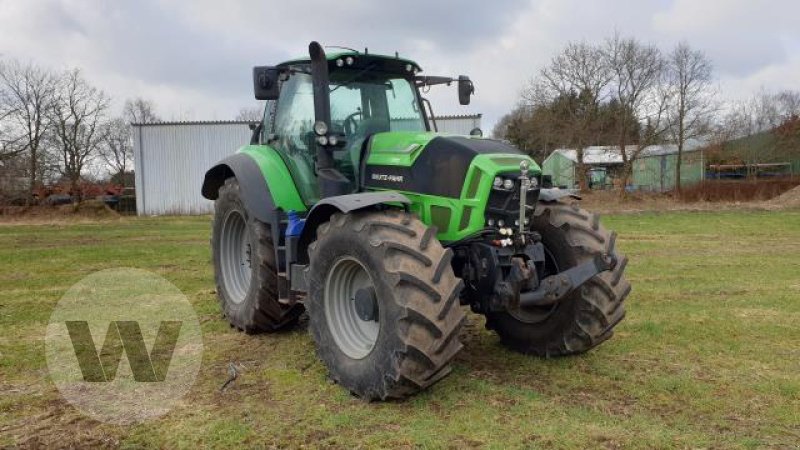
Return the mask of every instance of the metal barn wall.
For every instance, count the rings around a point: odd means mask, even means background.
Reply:
[[[481,127],[481,114],[477,114],[475,115],[440,116],[435,119],[438,132],[462,135],[468,135],[472,129]],[[487,135],[485,129],[483,135]]]
[[[677,160],[677,154],[671,154],[657,155],[642,157],[634,161],[632,177],[632,189],[659,192],[672,190],[675,185],[675,164]],[[575,173],[577,164],[560,152],[554,152],[543,161],[542,168],[543,174],[552,176],[554,186],[571,188],[576,187],[577,182]],[[682,185],[688,186],[702,181],[704,164],[702,151],[692,151],[683,153],[681,172]]]
[[[251,134],[247,123],[235,122],[224,123],[172,123],[137,125],[133,127],[134,141],[134,157],[137,211],[139,215],[194,214],[204,214],[213,212],[213,203],[201,196],[200,192],[205,172],[215,163],[233,153],[240,147],[249,142]]]
[[[134,157],[137,211],[139,215],[176,215],[205,214],[213,212],[213,202],[202,198],[200,191],[205,171],[218,161],[232,154],[250,141],[251,133],[247,122],[167,122],[133,126],[134,142]],[[444,116],[437,118],[438,131],[456,134],[467,134],[475,127],[480,127],[480,114],[460,116]]]
[[[552,183],[554,187],[559,187],[574,188],[576,184],[575,175],[576,163],[564,155],[560,152],[553,152],[542,162],[542,174],[552,176]]]
[[[633,185],[639,190],[662,192],[672,190],[675,186],[675,167],[677,160],[677,154],[667,154],[641,158],[634,162],[633,171]],[[703,181],[703,151],[693,151],[683,153],[681,169],[681,186],[688,186]]]

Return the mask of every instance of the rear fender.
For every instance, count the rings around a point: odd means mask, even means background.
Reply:
[[[239,182],[244,202],[249,212],[260,221],[271,224],[277,220],[277,210],[303,212],[307,209],[286,165],[278,153],[269,147],[249,145],[244,147],[237,153],[219,162],[206,173],[201,192],[205,198],[212,200],[217,199],[219,189],[228,177],[236,177]]]
[[[259,221],[270,224],[276,222],[276,213],[275,206],[271,193],[260,168],[252,158],[245,154],[238,153],[224,159],[206,172],[201,192],[204,197],[210,200],[216,200],[219,195],[219,190],[227,178],[235,177],[239,183],[243,201],[248,212]]]

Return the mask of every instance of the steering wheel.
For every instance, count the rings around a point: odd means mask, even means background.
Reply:
[[[355,135],[358,128],[358,124],[355,119],[356,116],[363,116],[362,111],[356,111],[345,118],[343,123],[344,131],[346,136],[351,136]]]

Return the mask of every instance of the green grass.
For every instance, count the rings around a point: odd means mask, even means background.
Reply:
[[[281,447],[564,448],[721,448],[796,447],[800,442],[800,212],[676,213],[608,216],[603,223],[618,232],[620,248],[631,257],[627,275],[634,289],[627,301],[628,314],[612,340],[583,356],[547,360],[525,357],[502,348],[493,334],[483,329],[483,318],[471,314],[453,374],[429,390],[406,401],[366,404],[327,381],[325,369],[316,358],[310,337],[305,330],[249,337],[232,331],[220,317],[215,297],[208,244],[209,218],[124,219],[120,221],[84,224],[0,226],[0,444],[191,448],[245,446]],[[43,341],[47,320],[56,302],[71,285],[93,271],[113,267],[138,267],[160,274],[180,288],[190,299],[202,324],[205,349],[203,367],[194,388],[176,409],[161,419],[129,427],[106,425],[87,419],[62,400],[47,375]],[[220,393],[229,362],[242,363],[243,373],[230,388]]]

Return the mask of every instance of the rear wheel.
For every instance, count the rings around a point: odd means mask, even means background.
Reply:
[[[459,305],[458,298],[462,284],[454,275],[450,263],[452,252],[444,249],[435,237],[435,228],[429,228],[411,215],[394,210],[336,214],[317,230],[317,241],[310,246],[310,263],[307,274],[310,289],[308,302],[309,324],[319,356],[328,368],[332,378],[353,393],[368,400],[406,397],[433,384],[450,372],[450,362],[462,346],[457,337],[466,317]]]
[[[233,327],[246,332],[273,331],[295,323],[303,310],[301,305],[285,306],[278,301],[277,273],[273,243],[270,226],[250,216],[242,200],[238,180],[229,177],[221,188],[216,202],[211,243],[214,264],[217,293],[223,313]]]
[[[545,261],[546,275],[552,275],[580,264],[602,254],[615,255],[618,262],[614,270],[598,274],[567,297],[554,305],[519,309],[487,314],[487,327],[496,331],[504,344],[520,352],[549,357],[585,352],[613,336],[613,328],[625,317],[624,301],[631,289],[623,274],[628,259],[616,252],[616,233],[607,231],[600,225],[598,216],[576,206],[559,203],[539,203],[534,214],[532,229],[541,234],[546,256]]]

